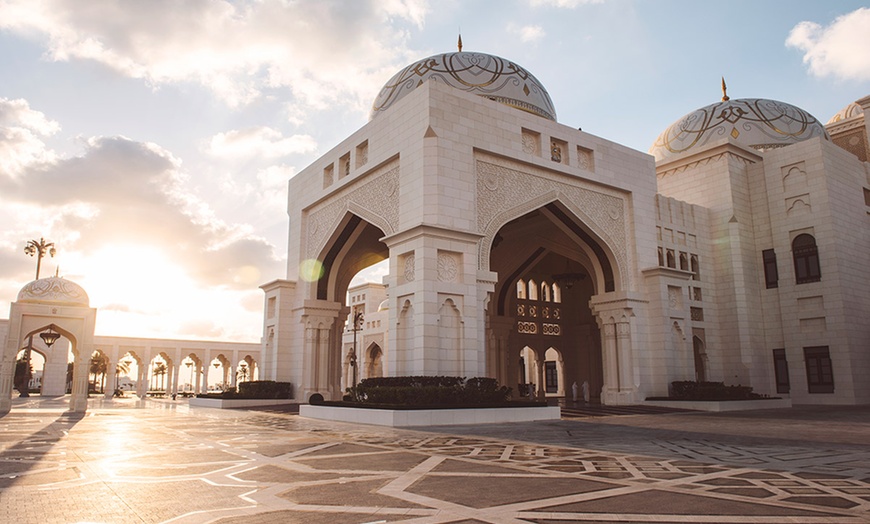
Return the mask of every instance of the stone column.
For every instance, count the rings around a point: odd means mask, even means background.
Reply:
[[[87,411],[88,401],[88,374],[89,370],[90,356],[93,352],[93,348],[87,349],[81,348],[74,364],[74,368],[72,389],[69,404],[69,411],[77,413],[83,413]]]
[[[604,371],[604,383],[601,396],[602,403],[610,405],[625,405],[639,402],[642,397],[639,388],[639,384],[635,384],[636,356],[633,345],[638,342],[632,336],[637,311],[642,310],[646,303],[640,294],[623,291],[595,295],[590,301],[590,307],[596,316],[602,338],[602,355]]]

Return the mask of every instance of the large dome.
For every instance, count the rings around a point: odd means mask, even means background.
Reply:
[[[57,277],[50,277],[36,280],[29,283],[20,290],[17,301],[24,303],[53,304],[71,306],[89,306],[89,297],[83,288],[74,282]]]
[[[657,162],[670,159],[687,151],[698,150],[711,141],[730,136],[739,144],[761,150],[782,147],[818,136],[829,137],[823,125],[814,117],[805,111],[793,105],[769,99],[726,99],[691,112],[668,127],[657,139],[648,152],[655,156]]]
[[[556,121],[556,112],[548,93],[541,83],[529,72],[515,63],[490,54],[469,52],[452,52],[432,56],[415,62],[404,68],[396,74],[385,84],[374,102],[370,118],[372,119],[428,80],[442,82],[452,87],[482,96],[551,120]]]

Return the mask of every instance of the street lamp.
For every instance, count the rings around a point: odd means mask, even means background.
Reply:
[[[190,384],[192,390],[193,384],[193,371],[192,367],[193,363],[192,361],[188,361],[185,363],[186,367],[190,370]]]
[[[242,362],[239,366],[240,370],[239,372],[241,375],[241,382],[242,382],[246,381],[248,369],[246,363]]]
[[[221,377],[218,383],[215,388],[217,390],[223,390],[223,384],[222,386],[223,381],[223,377]],[[221,364],[219,361],[215,361],[214,363],[213,361],[213,366],[215,369],[217,371]]]
[[[41,260],[47,253],[53,258],[56,254],[56,250],[52,242],[47,242],[41,237],[39,241],[33,240],[28,241],[24,250],[25,254],[32,256],[37,256],[36,280],[38,280],[41,266]]]
[[[362,323],[364,319],[363,311],[357,311],[353,317],[353,347],[350,356],[350,365],[352,368],[352,386],[351,390],[353,399],[357,401],[356,394],[357,372],[357,333],[362,327]]]

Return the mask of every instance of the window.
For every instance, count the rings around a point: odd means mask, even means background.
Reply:
[[[689,271],[689,266],[687,254],[682,252],[679,255],[680,269],[685,271]]]
[[[526,285],[524,280],[519,280],[517,283],[517,298],[520,299],[525,299],[526,297]]]
[[[545,373],[546,393],[557,393],[558,389],[558,378],[557,363],[553,361],[546,361],[545,364]]]
[[[834,393],[834,386],[832,364],[827,346],[817,346],[804,348],[807,375],[808,389],[808,393]]]
[[[786,394],[790,392],[790,384],[788,370],[788,364],[784,349],[774,349],[773,351],[775,376],[776,382],[776,392],[780,394]]]
[[[666,253],[667,261],[667,267],[672,268],[676,268],[675,255],[673,250],[669,249],[668,249]]]
[[[538,300],[538,286],[535,281],[530,279],[528,283],[528,300]]]
[[[691,268],[691,272],[694,274],[692,278],[695,280],[700,280],[699,259],[697,255],[691,255],[690,258]]]
[[[821,281],[821,277],[818,250],[814,236],[807,234],[800,234],[792,241],[792,249],[794,261],[796,283],[799,284]]]
[[[663,255],[663,251],[661,247],[659,247],[657,251],[658,255],[658,264],[660,267],[665,265]]]
[[[542,300],[547,302],[551,301],[550,288],[546,281],[544,281],[541,285],[541,296]]]
[[[766,288],[769,289],[778,287],[778,274],[775,251],[772,249],[767,249],[762,251]]]

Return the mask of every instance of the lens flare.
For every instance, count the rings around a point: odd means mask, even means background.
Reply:
[[[309,282],[314,282],[323,277],[325,271],[323,265],[319,260],[313,259],[306,259],[300,265],[300,278]]]

